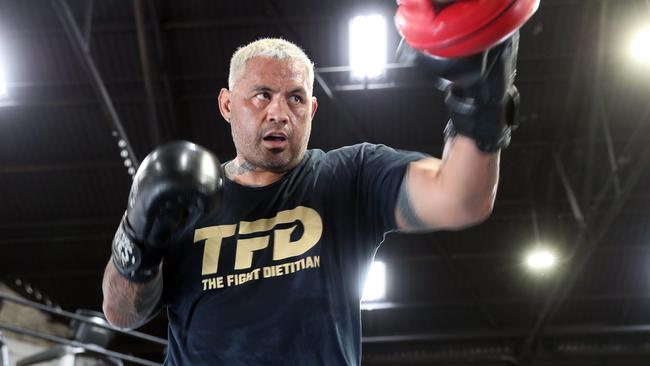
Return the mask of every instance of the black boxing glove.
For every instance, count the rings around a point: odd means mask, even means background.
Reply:
[[[506,18],[503,14],[496,14],[493,20],[491,31],[484,40],[485,46],[484,51],[465,56],[449,57],[440,55],[447,53],[462,53],[462,49],[457,47],[462,41],[454,38],[452,31],[445,33],[447,28],[457,29],[461,21],[451,24],[450,14],[460,17],[463,10],[470,12],[468,16],[476,15],[480,4],[467,2],[471,9],[459,7],[454,1],[438,0],[401,0],[395,17],[396,25],[404,38],[398,49],[398,59],[402,62],[414,62],[436,78],[437,87],[445,92],[445,102],[449,110],[450,120],[445,130],[445,137],[461,134],[474,139],[478,148],[485,152],[494,152],[507,146],[510,140],[511,132],[518,124],[519,93],[514,85],[519,35],[517,30],[536,10],[536,1],[529,1],[517,11],[513,10]],[[468,47],[477,47],[478,38],[464,46]],[[508,38],[498,43],[498,38],[494,39],[492,44],[490,38],[499,36]],[[475,36],[480,34],[481,29],[477,27]],[[452,49],[453,41],[458,49]]]
[[[411,48],[404,41],[399,45],[398,56],[401,62],[412,62],[436,77],[437,88],[445,92],[445,103],[449,109],[450,120],[445,129],[445,138],[460,134],[474,139],[478,148],[484,152],[494,152],[509,145],[512,130],[519,126],[519,93],[514,85],[518,49],[519,33],[515,32],[511,37],[487,51],[476,55],[454,59],[435,57]]]
[[[517,128],[519,124],[519,93],[514,84],[516,69],[519,35],[518,31],[510,38],[481,55],[482,61],[478,80],[471,82],[466,79],[457,83],[452,80],[446,91],[445,100],[450,116],[450,120],[445,130],[445,138],[460,134],[474,139],[479,150],[488,153],[495,152],[508,146],[510,142],[512,130]]]
[[[131,281],[140,283],[149,281],[157,275],[161,261],[176,234],[192,228],[199,219],[216,211],[221,203],[223,182],[223,172],[219,161],[215,155],[203,147],[183,141],[166,144],[156,149],[145,158],[135,175],[129,196],[127,209],[121,221],[112,243],[113,262],[118,272]]]

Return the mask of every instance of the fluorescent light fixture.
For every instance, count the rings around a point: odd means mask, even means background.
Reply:
[[[6,97],[7,95],[7,88],[6,83],[5,68],[3,63],[2,62],[2,57],[0,54],[0,98]]]
[[[538,248],[528,254],[526,258],[526,264],[528,268],[534,271],[545,271],[549,269],[553,268],[556,263],[556,258],[555,254],[551,251],[547,249]]]
[[[4,49],[1,37],[0,38],[0,99],[4,99],[7,95],[7,85],[6,70],[4,62]]]
[[[361,302],[370,302],[380,300],[385,297],[385,281],[386,283],[385,264],[380,261],[374,261],[371,266],[367,277],[364,286]]]
[[[643,28],[634,36],[630,45],[630,50],[633,57],[638,60],[644,63],[650,63],[650,25]]]
[[[386,22],[383,16],[379,15],[369,15],[367,16],[357,16],[352,19],[350,23],[350,62],[353,78],[363,79],[379,77],[383,72],[385,67],[387,54],[386,35]]]

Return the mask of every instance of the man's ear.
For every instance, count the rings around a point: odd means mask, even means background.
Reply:
[[[312,96],[311,99],[312,110],[311,111],[311,119],[313,119],[315,115],[318,105],[317,98],[314,96]]]
[[[231,116],[231,111],[230,107],[231,99],[231,92],[225,88],[221,88],[218,98],[218,106],[221,114],[226,121],[230,124]]]

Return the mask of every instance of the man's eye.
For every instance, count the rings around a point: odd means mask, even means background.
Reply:
[[[266,100],[272,99],[271,98],[270,93],[266,92],[259,92],[255,97],[259,99]]]
[[[299,104],[302,103],[303,100],[301,96],[295,95],[294,95],[290,97],[290,101],[295,104]]]

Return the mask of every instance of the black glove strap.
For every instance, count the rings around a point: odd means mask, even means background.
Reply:
[[[120,274],[132,282],[141,283],[147,282],[155,278],[159,271],[159,266],[162,256],[147,250],[144,246],[134,239],[133,231],[131,230],[125,215],[122,220],[118,228],[112,243],[112,251],[113,263]]]
[[[511,141],[511,132],[519,126],[519,93],[514,85],[507,92],[506,101],[483,105],[476,104],[476,99],[459,96],[454,92],[453,86],[449,88],[445,97],[445,101],[450,111],[450,119],[444,131],[445,140],[458,134],[474,139],[477,147],[481,151],[487,153],[493,153],[508,146]]]

